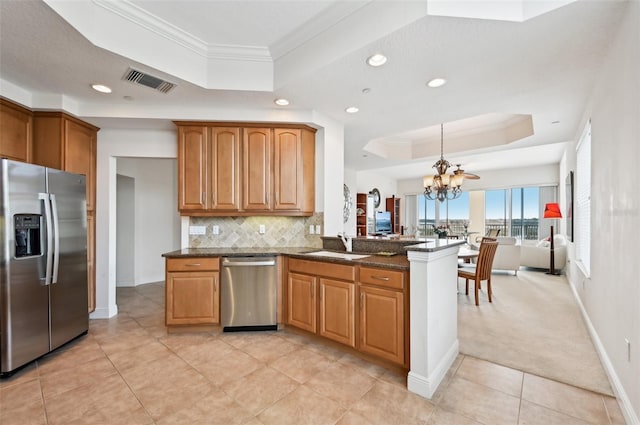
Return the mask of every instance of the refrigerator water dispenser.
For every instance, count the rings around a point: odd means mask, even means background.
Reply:
[[[14,217],[15,243],[15,258],[31,257],[42,255],[41,232],[41,222],[42,216],[38,214],[15,214]]]

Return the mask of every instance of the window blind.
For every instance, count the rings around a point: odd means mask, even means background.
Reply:
[[[575,221],[574,226],[576,246],[576,259],[578,264],[583,270],[588,277],[590,273],[591,212],[591,125],[589,121],[577,148],[576,178],[575,209]]]

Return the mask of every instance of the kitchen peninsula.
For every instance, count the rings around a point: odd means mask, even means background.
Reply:
[[[408,389],[429,399],[458,353],[457,326],[456,276],[458,247],[464,241],[450,240],[369,240],[365,238],[353,240],[358,255],[351,256],[334,244],[338,238],[323,237],[324,251],[308,248],[195,248],[178,250],[164,254],[167,262],[166,292],[167,326],[175,330],[187,325],[220,326],[219,299],[220,260],[224,257],[276,255],[278,259],[278,324],[293,327],[342,344],[357,351],[408,368]],[[177,310],[183,314],[191,309],[198,312],[190,323],[189,318],[175,321]],[[334,251],[337,256],[326,256]]]

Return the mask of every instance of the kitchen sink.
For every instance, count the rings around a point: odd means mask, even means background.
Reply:
[[[345,253],[326,251],[318,251],[306,253],[305,255],[315,256],[328,257],[343,259],[350,260],[355,260],[368,257],[371,255],[366,255],[349,253]]]

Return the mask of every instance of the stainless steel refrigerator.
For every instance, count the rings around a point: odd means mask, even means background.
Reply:
[[[87,241],[85,176],[3,159],[0,162],[0,297],[0,376],[7,376],[22,366],[57,348],[78,336],[88,332]]]

